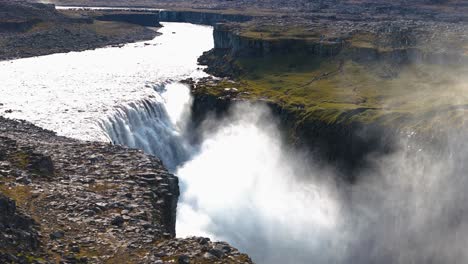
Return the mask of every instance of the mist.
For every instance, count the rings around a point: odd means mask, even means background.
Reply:
[[[275,119],[264,106],[241,103],[235,105],[228,116],[214,126],[215,121],[209,119],[205,124],[204,141],[196,155],[176,171],[181,180],[182,195],[178,211],[177,236],[205,235],[217,240],[225,240],[247,253],[258,263],[461,263],[468,258],[465,248],[468,238],[468,226],[464,220],[468,215],[468,198],[465,189],[468,183],[465,161],[468,156],[463,135],[452,133],[448,135],[443,149],[404,134],[398,140],[395,152],[382,156],[368,156],[370,167],[360,173],[355,183],[351,184],[339,178],[333,169],[314,164],[313,157],[308,157],[299,150],[290,148],[284,143]]]
[[[341,219],[337,202],[331,187],[317,181],[299,182],[304,175],[303,168],[295,163],[296,155],[287,152],[282,144],[278,130],[266,108],[247,104],[240,104],[234,108],[231,115],[214,131],[208,132],[198,155],[178,169],[176,173],[182,181],[182,201],[179,207],[178,226],[177,231],[179,236],[199,234],[207,235],[220,240],[226,240],[247,251],[260,263],[283,263],[289,259],[305,260],[309,258],[310,253],[299,245],[308,244],[307,248],[319,251],[330,247],[330,233],[335,233],[339,227]]]
[[[165,82],[154,85],[155,95],[144,100],[123,105],[112,113],[101,123],[101,127],[112,142],[142,149],[161,158],[166,167],[179,177],[181,194],[178,207],[176,232],[178,237],[205,236],[215,240],[226,241],[249,255],[257,263],[465,263],[468,258],[465,248],[468,242],[468,196],[466,192],[468,170],[465,165],[468,157],[467,136],[460,127],[441,126],[436,116],[464,115],[466,77],[451,78],[438,75],[439,82],[435,86],[432,79],[418,85],[426,86],[434,109],[429,117],[420,121],[430,123],[434,129],[423,136],[413,132],[394,134],[392,151],[384,154],[371,154],[365,157],[367,166],[359,171],[352,183],[346,181],[336,169],[315,161],[320,159],[285,142],[277,119],[264,104],[233,103],[229,112],[221,119],[209,118],[201,124],[201,142],[194,144],[191,140],[196,132],[190,130],[190,112],[192,101],[189,88],[183,84]],[[456,106],[451,113],[449,108],[438,106]],[[424,94],[418,94],[416,99],[423,99]],[[442,81],[447,84],[444,90]]]

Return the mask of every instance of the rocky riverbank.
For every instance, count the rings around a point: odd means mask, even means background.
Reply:
[[[49,5],[37,3],[31,3],[23,1],[12,1],[0,0],[0,60],[4,60],[75,51],[87,50],[112,45],[118,45],[126,43],[152,39],[158,34],[155,30],[136,24],[127,23],[128,21],[103,17],[102,20],[113,20],[111,21],[100,21],[90,17],[74,15],[69,13],[66,15],[57,11],[53,5]],[[134,19],[130,16],[130,23]],[[154,25],[158,25],[156,20]]]
[[[177,201],[179,193],[177,178],[169,173],[157,158],[145,154],[141,151],[103,143],[84,142],[57,136],[53,132],[47,131],[25,122],[9,120],[0,117],[0,208],[5,214],[0,215],[0,262],[7,263],[103,263],[252,263],[248,257],[225,243],[215,243],[205,238],[175,239],[175,221]]]

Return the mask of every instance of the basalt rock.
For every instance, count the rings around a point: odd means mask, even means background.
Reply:
[[[251,16],[238,14],[227,14],[212,12],[190,11],[180,11],[162,10],[159,14],[160,21],[169,22],[179,22],[199,24],[210,25],[214,25],[221,22],[245,22],[251,20],[252,18]]]
[[[160,263],[164,261],[183,259],[191,262],[196,258],[201,258],[205,252],[214,247],[213,243],[203,240],[203,245],[190,239],[175,239],[175,221],[177,202],[179,194],[178,179],[167,171],[160,160],[141,151],[104,143],[85,142],[57,136],[52,132],[37,127],[26,122],[10,120],[0,117],[0,213],[0,263],[26,263],[27,259],[51,263],[56,260],[65,263],[115,263],[121,261],[128,263]],[[222,257],[234,263],[251,263],[248,257],[231,247],[230,253]],[[221,263],[219,259],[203,263]]]
[[[346,44],[343,39],[325,40],[316,41],[298,38],[287,38],[269,39],[248,37],[237,33],[231,28],[225,24],[217,24],[214,28],[214,36],[215,50],[226,50],[232,55],[237,57],[258,56],[265,56],[273,54],[284,54],[300,52],[304,52],[324,57],[336,55],[341,51]]]
[[[21,253],[28,252],[28,256],[40,254],[39,245],[40,243],[38,233],[36,229],[36,222],[16,208],[16,203],[11,199],[0,193],[0,263],[15,263],[24,260],[20,255]]]
[[[366,169],[369,164],[367,158],[371,155],[382,155],[392,152],[395,145],[394,139],[398,131],[386,128],[378,124],[365,124],[357,122],[341,122],[329,123],[311,118],[305,118],[298,112],[285,107],[273,101],[265,100],[259,102],[266,105],[274,116],[279,122],[279,126],[285,141],[289,142],[291,146],[302,151],[310,152],[309,157],[313,157],[315,163],[322,164],[335,167],[345,180],[352,182],[362,169]],[[232,104],[244,101],[237,93],[230,90],[224,90],[224,96],[215,96],[196,89],[201,83],[191,83],[192,88],[193,102],[191,110],[192,118],[192,131],[198,131],[203,121],[209,118],[221,119],[227,115]],[[368,109],[358,109],[345,113],[339,118],[346,119],[360,111],[364,111]],[[191,139],[196,142],[200,140],[202,133],[194,132]],[[198,82],[205,82],[215,81],[207,77]]]

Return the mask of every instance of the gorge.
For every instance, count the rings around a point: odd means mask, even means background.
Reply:
[[[339,52],[350,47],[338,40],[317,45],[306,42],[255,40],[231,32],[218,23],[215,27],[181,23],[162,22],[161,35],[151,40],[91,50],[4,61],[0,62],[0,114],[8,118],[25,120],[37,126],[0,119],[0,175],[25,170],[37,173],[36,160],[55,164],[45,174],[58,175],[57,183],[46,181],[42,187],[34,183],[41,177],[19,175],[11,182],[0,182],[0,190],[20,190],[29,179],[46,193],[35,190],[27,199],[40,199],[39,204],[58,193],[66,203],[50,207],[61,212],[59,219],[72,228],[60,231],[47,229],[51,251],[77,252],[75,243],[59,244],[61,238],[75,240],[71,233],[90,225],[96,242],[79,236],[80,255],[92,263],[117,262],[126,256],[147,263],[252,263],[248,257],[225,243],[216,244],[195,236],[209,237],[212,241],[225,241],[248,255],[257,263],[461,263],[468,258],[465,248],[467,237],[466,159],[468,155],[463,123],[453,126],[465,112],[466,68],[461,67],[451,72],[444,62],[456,57],[456,66],[465,63],[465,57],[401,52],[389,55],[365,48],[342,58]],[[188,22],[211,25],[222,20],[245,22],[251,17],[165,11],[160,14],[160,21]],[[319,82],[327,98],[318,97],[305,103],[294,96],[304,90],[316,96]],[[370,84],[404,92],[390,95],[358,90]],[[15,215],[11,203],[0,203],[0,208],[8,208],[8,218],[24,219]],[[290,58],[305,57],[291,63],[283,57],[268,58],[279,50]],[[229,78],[212,77],[208,73],[234,72]],[[347,84],[346,94],[338,91],[330,83]],[[93,197],[92,207],[80,205],[86,199],[79,196]],[[393,79],[388,65],[401,67]],[[283,71],[279,81],[269,67]],[[417,66],[405,64],[410,60],[425,61]],[[433,108],[419,108],[418,99]],[[292,82],[296,89],[280,90]],[[262,94],[264,82],[272,90]],[[80,168],[79,161],[84,161],[90,169]],[[420,90],[435,92],[426,97]],[[199,62],[208,63],[208,67],[196,63],[205,51]],[[303,65],[313,61],[312,70]],[[303,55],[305,51],[320,62]],[[79,211],[62,213],[72,207]],[[57,136],[38,127],[57,132]],[[67,200],[67,192],[76,201]],[[34,146],[32,156],[28,144]],[[31,138],[23,131],[32,131]],[[427,61],[438,62],[428,66]],[[84,223],[77,228],[74,223]]]

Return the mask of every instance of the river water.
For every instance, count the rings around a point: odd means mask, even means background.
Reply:
[[[61,135],[86,140],[110,141],[109,136],[99,127],[99,121],[113,115],[117,108],[145,100],[154,101],[159,100],[160,94],[153,88],[190,77],[205,76],[197,64],[197,59],[203,52],[213,47],[212,28],[187,24],[165,23],[160,32],[164,34],[149,41],[127,44],[121,48],[112,47],[80,52],[74,52],[0,62],[0,78],[2,82],[0,89],[0,113],[8,117],[25,119],[37,125],[57,132]],[[4,113],[11,109],[12,113]]]
[[[300,153],[290,150],[281,140],[275,119],[263,105],[236,104],[223,120],[208,120],[202,127],[204,137],[201,143],[193,146],[187,138],[186,124],[190,118],[188,110],[192,102],[188,87],[177,82],[190,77],[195,78],[207,76],[197,64],[197,59],[203,52],[213,48],[212,27],[163,22],[162,35],[153,40],[116,47],[0,62],[0,114],[7,117],[24,119],[62,135],[83,140],[112,142],[142,149],[161,158],[165,165],[181,179],[181,189],[176,230],[179,237],[201,235],[229,242],[251,256],[257,263],[464,263],[468,258],[465,248],[468,241],[467,209],[468,199],[464,186],[468,185],[467,170],[464,165],[468,152],[459,139],[448,146],[448,155],[438,156],[426,151],[412,152],[405,140],[399,150],[385,157],[368,157],[374,160],[375,168],[363,173],[361,182],[351,186],[336,183],[333,168],[318,167]]]
[[[197,64],[197,59],[203,52],[213,48],[212,27],[175,23],[164,23],[160,35],[153,40],[108,48],[0,62],[0,95],[0,113],[6,117],[24,119],[44,128],[52,130],[61,135],[84,140],[112,142],[142,149],[161,158],[166,166],[181,178],[182,193],[178,209],[177,232],[179,237],[201,235],[230,242],[263,263],[267,255],[269,260],[280,263],[285,259],[274,249],[285,248],[302,258],[305,252],[297,252],[295,244],[304,240],[303,232],[296,228],[303,225],[330,227],[334,224],[330,215],[336,214],[333,203],[318,204],[324,200],[314,186],[302,187],[293,183],[287,175],[293,170],[283,158],[281,142],[273,135],[279,131],[273,126],[260,127],[260,122],[271,118],[263,108],[258,106],[247,106],[237,109],[230,119],[207,131],[207,140],[196,146],[191,145],[183,135],[192,99],[188,87],[177,82],[190,77],[196,78],[207,76]],[[316,227],[304,232],[308,235],[318,235]],[[316,211],[312,214],[300,212],[307,207]],[[285,255],[289,260],[293,254]]]

